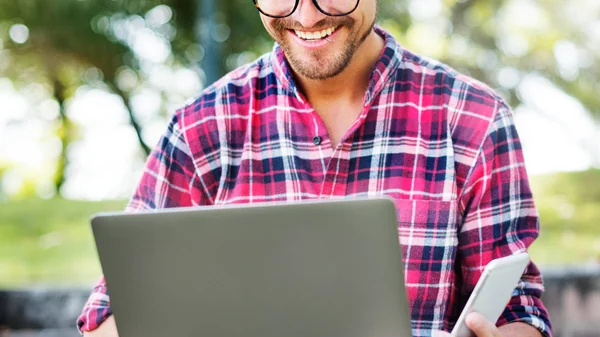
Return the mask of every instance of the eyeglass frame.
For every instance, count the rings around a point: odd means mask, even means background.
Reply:
[[[253,2],[258,11],[262,14],[268,17],[275,18],[285,18],[291,16],[296,10],[299,4],[300,0],[295,0],[295,4],[293,8],[290,12],[290,13],[286,15],[282,15],[278,16],[269,14],[263,11],[259,6],[257,2],[259,0],[253,0]],[[322,13],[325,15],[335,17],[344,16],[348,15],[352,13],[358,8],[360,1],[361,0],[356,0],[356,4],[354,8],[351,10],[345,13],[341,14],[330,14],[324,11],[319,5],[317,1],[318,0],[312,0],[313,5]]]

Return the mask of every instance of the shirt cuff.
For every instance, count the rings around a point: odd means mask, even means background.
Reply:
[[[110,305],[110,299],[106,287],[104,276],[94,288],[80,315],[77,320],[77,327],[80,333],[93,331],[99,327],[106,319],[112,315],[112,311]]]
[[[513,305],[509,304],[497,322],[497,326],[500,326],[512,323],[519,322],[529,324],[541,332],[542,336],[547,337],[552,337],[552,329],[548,313],[546,309],[538,298],[533,299],[529,297],[528,301],[536,303],[533,305]],[[525,296],[520,296],[516,301],[521,302]],[[513,298],[512,302],[516,298]]]

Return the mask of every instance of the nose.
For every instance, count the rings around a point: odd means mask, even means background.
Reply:
[[[298,7],[294,13],[292,17],[304,27],[308,29],[314,27],[315,24],[327,17],[327,16],[319,11],[316,7],[312,0],[300,0]]]

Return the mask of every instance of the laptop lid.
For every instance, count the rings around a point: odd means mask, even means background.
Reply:
[[[92,227],[111,300],[111,305],[121,337],[189,336],[240,337],[411,337],[410,315],[404,284],[402,256],[398,238],[396,211],[393,201],[386,199],[362,200],[314,201],[291,204],[261,204],[238,206],[172,209],[132,214],[120,213],[98,215],[92,219]]]

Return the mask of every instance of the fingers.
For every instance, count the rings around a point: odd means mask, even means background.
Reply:
[[[495,325],[486,319],[479,313],[473,312],[468,315],[466,321],[467,325],[477,337],[502,337],[499,331]]]

